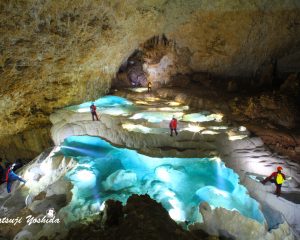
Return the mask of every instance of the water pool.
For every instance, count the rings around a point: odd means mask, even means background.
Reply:
[[[212,207],[222,207],[231,210],[236,210],[246,217],[254,219],[261,223],[264,222],[264,217],[260,210],[257,202],[248,195],[246,188],[239,184],[239,179],[238,175],[228,168],[217,158],[155,158],[146,156],[125,148],[118,148],[99,138],[86,136],[76,136],[65,139],[61,147],[60,153],[66,156],[74,157],[78,163],[76,167],[66,174],[66,178],[73,183],[73,197],[71,202],[68,206],[67,212],[74,212],[74,218],[80,218],[99,211],[104,201],[108,199],[112,199],[119,200],[125,203],[128,197],[133,193],[142,194],[148,193],[152,198],[161,203],[169,213],[172,218],[177,221],[186,221],[193,222],[202,220],[198,208],[199,204],[203,201],[207,201]]]

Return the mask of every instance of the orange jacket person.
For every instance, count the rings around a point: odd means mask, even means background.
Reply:
[[[148,93],[151,91],[152,87],[152,82],[150,80],[147,85],[148,87]]]
[[[283,183],[286,178],[284,174],[281,171],[283,170],[281,166],[277,167],[277,172],[273,172],[269,177],[265,178],[262,182],[262,184],[264,184],[269,181],[273,183],[275,183],[276,187],[275,195],[280,196],[281,192],[281,187]]]

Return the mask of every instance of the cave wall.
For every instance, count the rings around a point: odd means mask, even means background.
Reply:
[[[0,138],[0,156],[8,161],[13,162],[17,159],[21,159],[24,162],[28,162],[33,158],[39,155],[44,150],[53,146],[53,142],[51,139],[50,129],[50,125],[47,127],[37,128],[30,130],[26,130],[18,134],[12,135],[5,135]]]
[[[251,0],[247,1],[225,0],[212,1],[204,0],[143,0],[113,1],[79,0],[75,1],[33,0],[2,0],[0,4],[0,141],[0,153],[6,155],[10,145],[7,140],[26,132],[34,133],[34,129],[47,128],[49,124],[48,116],[55,109],[97,98],[110,89],[111,81],[120,66],[140,44],[154,36],[163,34],[176,43],[177,49],[185,49],[190,55],[186,62],[190,71],[209,72],[223,76],[256,76],[260,71],[261,65],[274,59],[281,58],[293,52],[300,44],[300,2],[296,0]],[[19,145],[14,150],[16,157]],[[25,139],[24,145],[30,148]],[[32,152],[29,148],[28,156]]]

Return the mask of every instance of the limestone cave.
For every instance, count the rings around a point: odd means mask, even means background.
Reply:
[[[0,0],[0,236],[1,240],[50,239],[139,239],[202,240],[225,239],[292,240],[300,239],[300,9],[300,0],[71,0]]]

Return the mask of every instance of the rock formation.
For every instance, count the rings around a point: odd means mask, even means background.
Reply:
[[[288,224],[284,223],[280,225],[277,229],[267,232],[265,227],[252,220],[240,218],[240,215],[235,211],[229,211],[224,209],[218,208],[212,210],[208,203],[201,203],[199,209],[204,219],[204,224],[195,223],[189,227],[190,230],[203,229],[207,232],[212,235],[218,235],[222,234],[230,239],[236,239],[241,238],[247,240],[257,239],[262,240],[272,239],[276,238],[284,240],[290,240],[294,239],[293,232],[289,230]],[[237,224],[241,227],[236,228]]]
[[[0,113],[0,155],[10,159],[17,157],[33,157],[51,144],[49,137],[50,122],[48,116],[56,109],[90,99],[94,99],[109,91],[113,79],[121,66],[134,51],[154,36],[164,36],[174,43],[176,57],[185,63],[184,71],[178,67],[178,74],[197,72],[209,73],[227,78],[232,76],[258,80],[262,74],[263,80],[253,85],[269,84],[272,80],[272,71],[284,73],[296,72],[298,64],[290,65],[298,56],[295,52],[299,46],[300,33],[299,22],[299,12],[300,4],[298,0],[279,1],[281,0],[219,1],[168,1],[164,0],[146,1],[80,1],[52,1],[48,0],[10,1],[5,0],[0,3]],[[168,61],[173,58],[162,57]],[[277,61],[278,69],[274,68]]]
[[[166,210],[158,203],[153,200],[147,195],[132,195],[128,200],[124,208],[120,202],[110,201],[110,200],[106,202],[106,206],[104,210],[104,214],[96,217],[93,221],[86,224],[81,224],[71,229],[67,239],[72,239],[76,238],[81,239],[144,239],[162,240],[167,238],[172,240],[181,239],[191,240],[202,239],[219,239],[217,238],[209,237],[204,233],[198,232],[198,234],[184,230],[172,220],[170,218]]]
[[[215,210],[206,206],[201,212],[204,222],[199,228],[213,235],[239,238],[242,229],[244,236],[271,239],[277,236],[288,239],[294,239],[292,231],[299,233],[299,215],[295,214],[299,209],[298,199],[299,193],[299,166],[291,161],[287,157],[274,154],[266,148],[260,138],[251,136],[245,127],[239,127],[220,114],[218,108],[210,98],[206,103],[199,97],[182,93],[176,94],[176,89],[160,89],[157,94],[164,97],[150,93],[139,94],[132,90],[118,91],[120,95],[132,95],[129,101],[116,96],[106,96],[94,102],[102,106],[100,121],[91,121],[89,110],[89,102],[56,111],[50,118],[53,124],[51,133],[56,146],[52,151],[48,150],[22,168],[18,173],[28,181],[24,186],[14,182],[12,194],[7,194],[5,185],[0,185],[0,217],[25,216],[29,214],[43,217],[51,206],[62,221],[60,225],[46,224],[31,225],[27,224],[19,225],[12,230],[9,224],[0,229],[0,234],[18,239],[47,237],[53,239],[64,238],[70,227],[78,221],[86,222],[89,226],[80,226],[81,231],[74,230],[74,234],[80,234],[93,238],[87,230],[93,230],[101,235],[109,233],[116,238],[135,223],[140,213],[138,207],[144,204],[134,204],[130,211],[122,208],[120,203],[113,203],[107,200],[112,198],[125,202],[132,193],[147,193],[162,204],[172,218],[180,222],[188,220],[194,223],[202,220],[198,212],[198,203],[205,201],[214,206]],[[273,186],[269,185],[264,186],[258,182],[259,178],[268,174],[280,163],[290,180],[284,182],[282,197],[278,198],[272,195]],[[169,136],[165,127],[173,114],[179,114],[184,121],[180,122],[180,134],[174,138]],[[150,211],[140,224],[144,230],[143,221],[152,226],[157,226],[151,222],[155,211],[148,207],[153,200],[143,199],[143,203],[147,203],[145,208]],[[104,215],[93,223],[89,221],[93,214],[98,214],[101,209],[104,201],[112,205],[104,211]],[[205,108],[215,109],[215,114],[204,110],[201,114],[193,113],[193,109],[198,104]],[[174,239],[184,239],[185,232],[176,226]],[[140,236],[141,232],[138,227],[136,231],[124,232],[129,236]],[[160,223],[157,227],[146,233],[152,235],[160,234]],[[245,185],[253,197],[263,204],[261,211],[258,204],[241,184]],[[204,168],[203,162],[213,163],[213,168]],[[99,136],[122,148],[112,146],[107,142],[98,138]],[[279,228],[273,231],[266,231],[267,224],[270,228]],[[191,107],[182,105],[183,101],[191,103]],[[140,156],[136,151],[146,153],[148,156]],[[173,93],[181,103],[171,98]],[[187,200],[193,200],[187,205],[181,205]],[[209,180],[216,173],[223,174]],[[182,189],[189,189],[185,194],[181,193]],[[151,159],[149,156],[164,157]],[[152,171],[146,171],[148,164]],[[162,218],[166,223],[171,219]],[[187,187],[186,183],[191,183],[191,188]],[[129,219],[131,212],[134,216]],[[254,231],[247,231],[249,227]],[[193,160],[186,157],[197,158]]]

